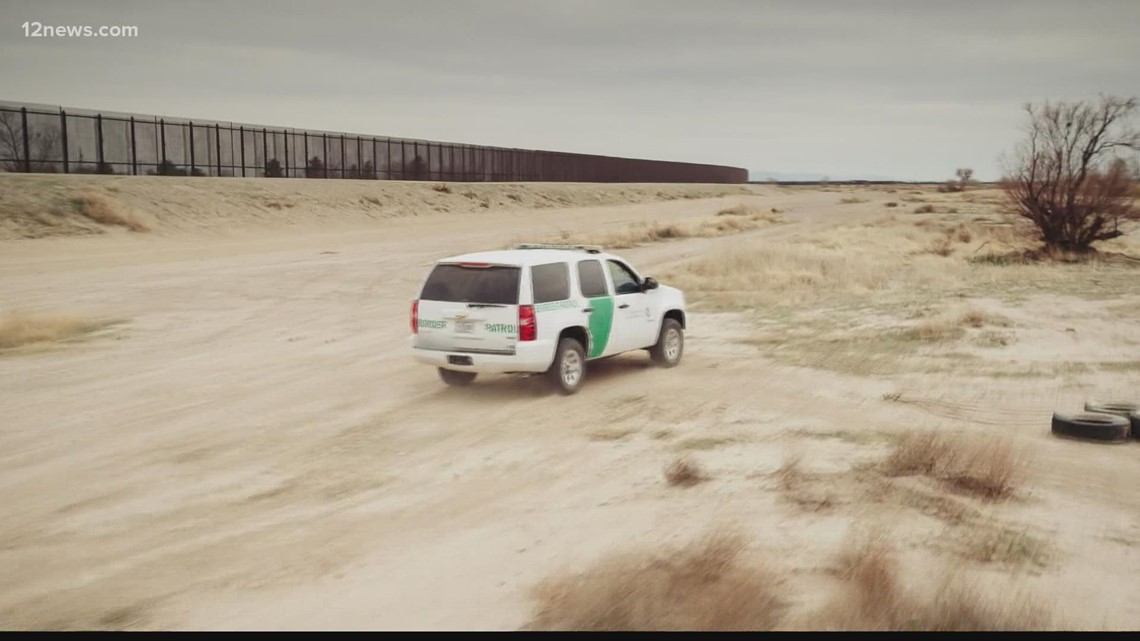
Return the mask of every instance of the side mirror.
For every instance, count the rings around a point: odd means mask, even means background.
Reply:
[[[655,289],[659,286],[658,282],[652,277],[646,277],[641,284],[643,292],[644,291]]]

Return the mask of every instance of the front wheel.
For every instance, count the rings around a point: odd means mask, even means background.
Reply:
[[[438,368],[438,372],[441,379],[449,386],[465,386],[471,383],[475,379],[477,374],[473,372],[469,372],[452,370],[442,368]]]
[[[576,393],[580,387],[584,378],[586,369],[586,361],[584,349],[578,341],[571,338],[564,338],[559,342],[553,364],[548,372],[548,376],[555,387],[561,394],[568,395]]]
[[[684,344],[683,331],[679,322],[674,319],[668,318],[663,322],[657,343],[649,350],[652,361],[663,367],[674,367],[679,364],[683,353]]]

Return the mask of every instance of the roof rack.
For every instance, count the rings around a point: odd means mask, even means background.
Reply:
[[[580,245],[558,244],[532,243],[516,244],[514,248],[520,250],[529,249],[567,250],[584,251],[588,253],[595,254],[603,252],[604,248],[597,245]]]

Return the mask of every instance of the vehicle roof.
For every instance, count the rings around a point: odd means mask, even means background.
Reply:
[[[614,255],[607,252],[591,253],[583,250],[563,249],[512,249],[508,250],[487,251],[471,253],[440,259],[437,263],[457,263],[464,262],[519,266],[531,266],[563,261],[571,261],[591,258],[603,260],[609,258],[621,259]]]

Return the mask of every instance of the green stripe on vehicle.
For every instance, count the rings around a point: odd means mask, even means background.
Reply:
[[[588,358],[596,358],[602,354],[608,342],[612,326],[614,305],[612,296],[603,296],[589,299],[589,306],[594,310],[590,315],[588,328],[591,343]]]

